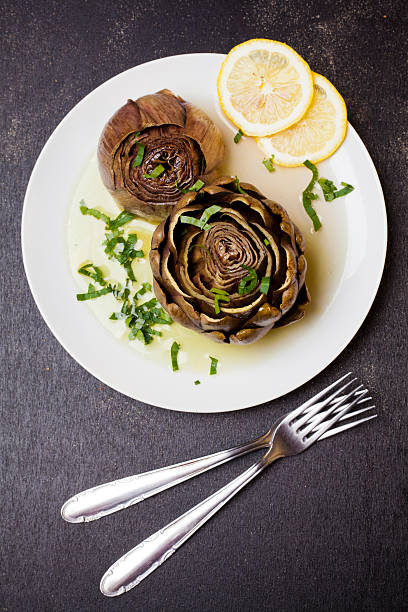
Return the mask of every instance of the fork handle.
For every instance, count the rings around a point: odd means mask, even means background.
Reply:
[[[265,455],[248,469],[229,483],[178,518],[146,539],[124,555],[110,567],[101,579],[100,588],[102,593],[107,596],[112,597],[120,595],[136,586],[165,561],[191,536],[238,492],[268,465]]]
[[[62,518],[68,522],[72,523],[89,522],[128,507],[173,486],[233,459],[266,446],[269,440],[268,433],[250,442],[203,457],[190,460],[163,468],[124,478],[94,487],[81,492],[67,500],[62,507],[61,512]]]

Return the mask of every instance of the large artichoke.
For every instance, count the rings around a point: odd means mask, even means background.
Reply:
[[[130,100],[115,113],[105,126],[98,145],[98,159],[101,176],[105,185],[120,206],[129,211],[154,220],[161,220],[169,214],[185,190],[195,185],[198,178],[208,182],[215,175],[214,170],[224,156],[224,146],[219,129],[203,111],[165,89],[153,94],[144,96],[134,101]],[[152,178],[145,177],[161,166],[163,170],[160,175]]]
[[[183,197],[167,219],[160,224],[153,234],[150,261],[154,278],[154,288],[157,298],[173,319],[186,327],[200,332],[218,342],[249,344],[261,338],[272,328],[287,325],[302,318],[310,298],[305,283],[306,265],[304,239],[282,206],[266,198],[251,184],[242,184],[230,177],[222,177],[195,193],[188,193]]]

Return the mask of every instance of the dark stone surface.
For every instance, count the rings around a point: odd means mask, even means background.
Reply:
[[[314,610],[321,611],[376,611],[407,609],[406,559],[407,555],[406,274],[407,159],[408,155],[407,2],[359,0],[331,2],[302,0],[226,2],[97,1],[35,2],[16,0],[4,4],[1,13],[2,114],[1,181],[2,216],[1,259],[1,483],[2,491],[0,605],[2,611],[90,612],[103,610],[202,611]],[[364,140],[379,172],[386,197],[390,234],[387,262],[379,293],[362,328],[341,356],[313,381],[278,401],[242,412],[209,416],[175,413],[140,404],[103,386],[71,359],[48,330],[30,295],[21,260],[19,236],[23,195],[35,160],[53,129],[81,98],[106,79],[134,65],[163,56],[191,52],[227,52],[234,44],[257,36],[287,41],[338,87],[347,101],[350,120]],[[368,427],[317,445],[303,456],[279,463],[251,484],[199,532],[172,559],[128,595],[112,600],[102,597],[97,586],[102,573],[118,556],[237,474],[252,459],[244,458],[106,519],[82,527],[65,524],[58,515],[62,501],[75,492],[100,482],[218,450],[263,432],[276,417],[344,371],[353,370],[370,386],[381,416]]]

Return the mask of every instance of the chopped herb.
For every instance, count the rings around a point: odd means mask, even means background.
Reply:
[[[318,182],[322,189],[325,201],[330,201],[334,200],[335,196],[334,194],[337,189],[335,185],[331,180],[323,178],[318,178]]]
[[[85,276],[90,277],[102,286],[106,286],[106,282],[103,277],[103,274],[100,268],[91,263],[90,263],[83,266],[78,269],[78,273]]]
[[[202,215],[201,215],[200,219],[193,217],[185,215],[181,215],[180,220],[181,223],[185,223],[193,225],[205,231],[206,231],[212,227],[207,223],[210,217],[220,211],[221,207],[217,205],[212,205],[203,211]]]
[[[269,291],[270,281],[271,280],[270,276],[266,277],[262,277],[260,285],[260,292],[266,295],[267,295],[268,291]]]
[[[240,184],[240,182],[237,176],[235,176],[235,181],[237,190],[242,194],[246,195],[246,193],[242,188]]]
[[[164,324],[168,325],[172,323],[171,317],[159,306],[156,297],[138,305],[139,298],[152,288],[150,283],[143,283],[137,292],[131,298],[129,288],[122,288],[120,284],[113,288],[113,294],[122,304],[120,312],[111,313],[110,320],[125,320],[126,325],[130,331],[128,335],[129,340],[137,339],[145,344],[150,344],[155,336],[160,336],[161,332],[152,328],[156,324]]]
[[[263,164],[269,172],[274,172],[275,170],[273,163],[274,165],[274,153],[271,157],[262,161]]]
[[[211,292],[215,294],[214,299],[214,305],[215,313],[218,314],[220,313],[220,309],[219,302],[222,301],[226,302],[230,302],[230,297],[227,291],[222,290],[215,288],[211,288],[210,291]]]
[[[189,191],[199,191],[205,184],[202,180],[198,179],[188,190]]]
[[[162,164],[158,164],[150,174],[145,173],[144,175],[143,173],[143,178],[150,178],[154,179],[161,175],[165,170],[165,169]]]
[[[180,344],[178,344],[175,340],[172,344],[171,349],[171,356],[172,370],[175,371],[179,370],[178,361],[177,362],[178,353],[180,348]]]
[[[201,384],[200,380],[195,380],[194,383],[194,385],[198,385]]]
[[[94,217],[105,222],[106,228],[112,231],[116,230],[121,226],[127,223],[135,218],[135,215],[126,211],[123,211],[113,220],[99,210],[94,208],[88,208],[85,204],[84,200],[81,200],[80,205],[80,210],[83,215],[89,215]]]
[[[343,182],[341,182],[341,184],[343,187],[343,188],[335,192],[334,197],[337,198],[342,197],[350,193],[354,190],[354,187],[351,185],[347,183]]]
[[[308,169],[312,171],[312,177],[309,183],[306,188],[303,192],[302,197],[303,205],[307,213],[311,219],[313,223],[314,230],[317,231],[319,230],[322,224],[312,204],[312,200],[316,199],[318,196],[312,191],[318,178],[318,171],[315,165],[308,160],[303,163]]]
[[[238,291],[239,295],[245,295],[251,292],[255,288],[258,281],[258,278],[255,270],[243,264],[242,263],[241,267],[249,271],[249,274],[242,278],[239,285]]]
[[[221,209],[221,207],[217,205],[212,205],[204,210],[201,216],[200,221],[204,230],[210,229],[210,227],[207,223],[210,217],[215,214],[219,212]]]
[[[180,220],[181,223],[190,224],[202,229],[201,223],[200,219],[197,219],[197,218],[185,215],[181,215]]]
[[[264,240],[264,244],[267,246],[271,245],[270,244],[269,240],[266,238]]]
[[[237,144],[238,144],[241,139],[243,135],[243,132],[240,128],[236,134],[235,133],[234,139],[234,143]]]
[[[131,213],[126,211],[122,211],[117,217],[109,222],[109,230],[113,231],[116,230],[123,225],[129,222],[135,218],[135,215]]]
[[[106,226],[109,226],[111,219],[106,215],[97,209],[93,208],[88,208],[85,204],[84,200],[81,200],[80,205],[80,210],[83,215],[89,215],[101,220],[105,222]]]
[[[133,169],[141,165],[143,160],[144,153],[145,147],[140,143],[136,143],[137,149],[137,155],[133,162],[132,166],[132,170]]]
[[[215,358],[210,356],[211,363],[210,368],[210,375],[214,375],[217,374],[217,369],[218,359]]]
[[[224,296],[228,296],[229,294],[227,291],[216,288],[211,288],[210,291],[211,292],[215,294],[224,295]]]
[[[112,292],[112,287],[109,285],[99,290],[96,289],[94,285],[90,284],[89,284],[87,293],[79,294],[75,295],[78,301],[83,301],[96,298],[104,295],[108,293]]]

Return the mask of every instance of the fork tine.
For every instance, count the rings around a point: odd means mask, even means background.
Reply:
[[[330,404],[333,404],[329,409],[329,413],[333,412],[335,409],[341,405],[344,405],[346,401],[352,397],[358,390],[362,388],[362,385],[360,385],[343,397],[343,400],[333,403],[333,400],[343,391],[353,383],[356,379],[354,378],[332,394],[322,402],[318,403],[315,407],[296,422],[296,429],[298,429],[308,422],[314,416],[323,411],[321,410]],[[356,400],[361,399],[361,394]]]
[[[348,412],[339,419],[339,422],[346,420],[348,420],[358,415],[373,409],[376,406],[372,405],[362,409],[349,413]],[[319,430],[322,426],[322,424],[318,424],[310,431],[314,432]]]
[[[345,395],[334,406],[333,414],[335,414],[341,410],[343,406],[344,405],[339,403],[345,399]],[[361,399],[358,399],[357,404],[355,405],[359,406],[366,402],[373,399],[372,398],[371,396],[366,396]],[[316,424],[316,418],[321,415],[320,414],[319,412],[317,416],[310,416],[308,423],[311,423],[313,420]],[[325,412],[324,410],[324,415],[327,416],[329,415],[332,407],[328,408]],[[366,410],[368,409],[366,408],[359,412]],[[350,414],[349,416],[346,418],[350,418]],[[357,413],[352,413],[355,414]]]
[[[357,404],[359,398],[355,398],[352,402],[343,407],[341,411],[336,414],[327,422],[322,425],[320,429],[316,432],[307,440],[308,446],[312,444],[321,437],[321,435],[325,432],[345,414],[350,411],[351,408]],[[313,427],[315,425],[321,422],[320,417],[317,418],[311,426],[307,427],[302,433],[304,437]],[[365,393],[368,393],[367,389]]]
[[[287,416],[284,420],[291,420],[309,409],[312,410],[318,400],[322,397],[329,391],[341,382],[347,377],[351,375],[351,372],[344,375],[336,381],[328,386],[326,388],[319,392],[313,397],[305,402],[296,409],[291,412]]]
[[[330,429],[321,435],[318,439],[319,441],[347,430],[377,417],[379,415],[375,414],[374,415],[361,419],[355,422],[343,425],[336,428]]]

